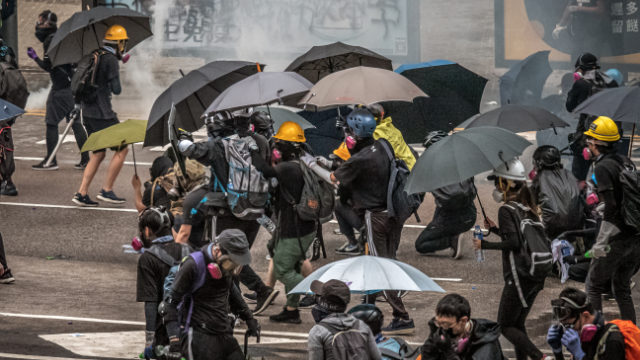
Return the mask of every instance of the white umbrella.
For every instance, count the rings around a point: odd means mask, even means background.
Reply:
[[[399,261],[386,258],[365,255],[350,258],[330,263],[313,272],[288,293],[310,293],[310,286],[313,280],[325,282],[332,279],[336,279],[345,282],[353,293],[371,293],[383,290],[412,291],[422,291],[445,292],[439,285],[425,274],[412,266]]]

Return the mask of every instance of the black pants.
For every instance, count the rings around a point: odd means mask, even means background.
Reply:
[[[451,246],[453,240],[457,239],[459,235],[471,229],[475,223],[477,214],[475,207],[472,202],[469,207],[456,212],[450,211],[445,211],[442,207],[437,207],[432,220],[421,233],[415,242],[415,248],[420,253],[431,253],[436,251],[445,249]]]
[[[363,225],[363,220],[361,216],[358,216],[351,206],[346,205],[339,201],[337,201],[335,205],[334,212],[339,228],[342,233],[348,240],[351,245],[357,245],[357,240],[355,236],[354,229],[360,230]]]
[[[632,321],[635,325],[636,321],[636,315],[632,298],[630,285],[631,277],[636,273],[640,259],[640,238],[637,236],[629,236],[624,234],[620,234],[612,239],[610,243],[611,249],[605,258],[592,259],[586,281],[586,288],[589,299],[595,310],[602,311],[602,294],[607,293],[612,289],[614,297],[619,307],[621,319]]]
[[[256,221],[253,220],[249,221],[241,220],[233,216],[222,216],[217,218],[216,229],[216,235],[227,229],[238,229],[244,232],[251,248],[256,238],[260,228],[260,224]],[[245,265],[239,274],[240,282],[252,291],[256,291],[259,295],[265,293],[268,289],[262,280],[249,265]]]
[[[517,360],[527,360],[527,358],[538,360],[542,358],[542,353],[532,342],[528,337],[525,325],[526,318],[528,315],[537,295],[543,288],[544,283],[532,283],[521,280],[522,292],[526,303],[529,307],[524,307],[519,296],[517,288],[512,280],[506,281],[503,291],[499,306],[498,320],[502,333],[506,339],[514,345]]]
[[[11,127],[13,123],[13,120],[4,120],[0,122],[0,182],[5,181],[9,184],[13,184],[11,177],[15,171],[14,146]]]
[[[59,139],[58,125],[65,117],[69,122],[69,115],[74,106],[72,93],[69,87],[68,89],[51,90],[47,98],[45,119],[46,129],[46,145],[47,149],[46,160],[52,154]],[[81,149],[87,139],[87,134],[79,118],[72,124],[72,129],[79,149]],[[81,162],[88,162],[89,156],[86,151],[81,154]]]
[[[183,355],[187,355],[189,360],[244,360],[245,357],[236,339],[230,334],[214,335],[191,329],[189,333],[189,338],[187,342],[187,349],[185,349]]]
[[[7,269],[8,267],[6,259],[6,255],[5,253],[2,235],[0,232],[0,264],[1,264],[3,268]]]

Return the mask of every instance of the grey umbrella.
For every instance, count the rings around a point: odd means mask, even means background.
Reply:
[[[292,72],[260,72],[234,84],[217,97],[206,110],[207,114],[226,110],[228,111],[278,102],[286,104],[296,104],[299,99],[306,94],[313,84],[300,75]]]
[[[171,104],[175,104],[176,109],[175,126],[190,131],[196,131],[205,124],[201,116],[207,106],[226,89],[235,83],[244,79],[258,71],[256,64],[251,62],[237,61],[214,61],[190,72],[170,85],[154,102],[149,115],[144,146],[154,146],[163,145],[169,143],[167,121],[171,108]]]
[[[494,126],[506,129],[515,132],[535,131],[561,127],[567,127],[569,124],[545,109],[533,106],[521,105],[505,105],[501,107],[475,116],[459,125],[458,127],[471,128],[482,126]]]
[[[530,105],[540,102],[542,91],[545,83],[552,71],[549,61],[549,57],[550,51],[539,51],[529,56],[516,64],[500,78],[500,96],[502,105],[513,104],[521,104]]]
[[[485,171],[491,170],[521,154],[531,143],[510,131],[500,128],[487,126],[468,129],[455,133],[439,141],[430,147],[420,156],[412,170],[405,189],[409,193],[430,192],[445,186],[461,182]]]
[[[77,12],[64,22],[60,26],[52,40],[47,53],[54,66],[69,63],[76,63],[84,56],[101,47],[106,30],[112,25],[120,25],[124,27],[129,37],[127,44],[129,50],[147,38],[153,35],[150,23],[149,16],[126,8],[110,8],[99,6],[87,11]]]
[[[23,109],[7,101],[0,98],[0,121],[15,118],[25,113]]]
[[[290,121],[298,124],[304,130],[316,127],[307,120],[297,113],[300,109],[293,108],[289,107],[273,106],[264,106],[254,109],[257,111],[263,111],[269,113],[269,114],[273,121],[273,128],[277,131],[281,125],[285,122]]]

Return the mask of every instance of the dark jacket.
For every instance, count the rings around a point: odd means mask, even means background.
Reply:
[[[625,224],[621,210],[623,191],[622,185],[619,178],[622,170],[622,165],[631,161],[626,157],[612,153],[603,155],[596,160],[594,166],[594,174],[597,192],[600,200],[605,204],[603,220],[613,224],[624,233],[633,234],[636,230]]]
[[[35,60],[41,69],[49,73],[52,83],[52,90],[59,90],[69,88],[71,83],[71,79],[73,75],[73,68],[71,64],[66,64],[53,67],[48,55],[44,55],[42,59],[36,58]],[[46,38],[43,44],[43,48],[46,54],[48,50],[55,33],[55,31]]]
[[[495,322],[484,319],[473,319],[473,327],[468,344],[460,354],[454,351],[454,343],[451,339],[449,346],[442,346],[445,344],[438,344],[437,339],[439,335],[432,333],[423,346],[422,359],[473,360],[502,360],[506,359],[503,354],[499,340],[500,334],[500,326]]]
[[[570,172],[565,169],[544,169],[539,172],[533,182],[531,188],[537,200],[537,202],[542,212],[542,220],[545,226],[545,230],[549,238],[553,239],[558,235],[564,231],[580,229],[584,215],[584,204],[576,178]]]

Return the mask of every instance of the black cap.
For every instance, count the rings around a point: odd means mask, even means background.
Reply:
[[[244,232],[237,229],[228,229],[221,232],[216,238],[216,242],[220,247],[226,251],[233,262],[239,265],[249,265],[251,262],[251,255],[248,241]]]
[[[318,280],[312,282],[310,287],[311,291],[320,296],[318,303],[319,305],[332,312],[344,312],[350,300],[350,291],[348,286],[343,281],[332,279],[324,283]]]
[[[575,68],[578,69],[586,70],[599,69],[600,67],[598,64],[598,60],[596,56],[590,53],[583,53],[583,54],[579,56],[575,64]]]

